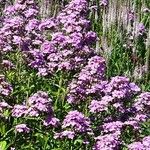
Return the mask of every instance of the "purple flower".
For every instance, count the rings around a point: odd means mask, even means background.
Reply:
[[[55,133],[54,138],[55,139],[62,139],[63,138],[74,139],[75,135],[75,132],[67,130],[64,131],[59,133]]]
[[[137,142],[134,142],[128,145],[128,149],[131,150],[148,150],[150,147],[150,136],[148,136],[144,137],[141,141]]]
[[[110,83],[108,83],[106,87],[104,92],[107,94],[111,95],[115,98],[119,100],[120,99],[128,99],[139,92],[140,90],[140,88],[134,83],[130,83],[130,82],[129,78],[128,78],[121,76],[115,76],[117,77],[112,77]]]
[[[150,107],[150,92],[144,92],[142,93],[141,93],[135,101],[135,103],[133,105],[139,113],[140,112],[144,113],[142,112],[149,113]]]
[[[72,129],[75,133],[85,133],[92,134],[91,125],[90,127],[90,122],[89,118],[86,117],[81,113],[75,110],[76,111],[70,111],[65,118],[63,122],[62,127],[64,129],[68,129],[68,128]]]
[[[44,57],[43,58],[37,59],[37,54],[33,56],[29,64],[32,67],[37,69],[38,71],[38,75],[47,76],[45,75],[52,74],[58,70],[69,71],[79,71],[85,65],[88,58],[94,55],[94,51],[91,47],[93,43],[96,39],[97,38],[95,33],[91,31],[89,31],[89,20],[86,19],[86,13],[88,10],[88,5],[87,1],[83,0],[79,0],[81,1],[72,1],[67,5],[66,6],[62,12],[60,12],[56,18],[52,18],[44,20],[43,19],[38,28],[41,31],[48,30],[51,36],[51,37],[48,36],[48,40],[50,37],[52,39],[48,42],[47,42],[47,35],[44,39],[47,43],[45,43],[44,41],[40,50],[40,54]],[[85,32],[88,31],[90,32]],[[38,69],[41,68],[43,69]]]
[[[106,111],[108,110],[108,103],[106,102],[101,101],[93,100],[89,106],[90,112],[95,113]]]
[[[67,101],[70,103],[74,103],[77,104],[81,101],[84,101],[88,95],[89,92],[92,87],[93,83],[95,86],[95,83],[99,83],[104,80],[105,68],[106,68],[105,64],[105,60],[101,57],[97,56],[93,56],[95,57],[90,58],[87,65],[83,68],[75,80],[72,81],[69,86],[69,90],[68,97]],[[99,93],[99,90],[97,93],[93,93],[95,94]]]
[[[146,31],[145,27],[143,23],[139,23],[137,26],[137,34],[138,36],[142,36],[145,32]]]
[[[17,132],[22,133],[29,133],[30,132],[30,128],[28,128],[26,124],[19,124],[18,126],[17,124],[15,128]]]
[[[19,36],[13,36],[13,41],[16,45],[21,43],[22,41],[21,37]]]
[[[0,75],[0,95],[5,96],[6,96],[10,95],[13,89],[11,85],[5,81],[5,79],[3,75]]]
[[[126,93],[124,92],[126,91],[121,90],[123,91],[115,90],[113,92],[112,90],[112,95],[114,98],[118,98],[119,99],[124,98]]]
[[[8,103],[4,102],[0,102],[0,107],[3,108],[9,108],[10,106]]]
[[[53,117],[49,116],[43,121],[43,125],[46,126],[53,126],[54,127],[58,126],[60,121],[58,120],[60,119]]]
[[[28,100],[29,106],[40,112],[52,112],[51,103],[52,100],[48,97],[48,94],[42,91],[38,91],[38,92],[34,94],[30,97],[29,98]]]
[[[40,112],[33,107],[35,106],[31,107],[33,106],[29,107],[26,111],[25,115],[27,116],[34,117],[38,117],[40,114]]]
[[[85,36],[87,42],[91,43],[95,43],[97,38],[97,36],[95,32],[90,31],[88,32],[87,33]]]
[[[15,11],[24,11],[24,10],[26,6],[23,4],[16,3],[15,5],[14,3],[14,7]]]
[[[29,23],[26,25],[25,29],[30,32],[31,31],[37,29],[38,29],[39,21],[40,20],[34,19],[30,20],[29,19]]]
[[[132,82],[132,83],[129,84],[130,87],[133,92],[140,92],[141,90],[136,84]]]
[[[13,109],[12,110],[12,116],[14,117],[18,117],[16,118],[21,117],[25,115],[27,110],[27,106],[23,105],[14,105]]]
[[[103,131],[105,133],[113,133],[117,131],[118,132],[120,132],[122,127],[123,127],[123,123],[120,121],[113,121],[115,122],[104,123],[106,124],[102,125]]]
[[[146,150],[144,146],[141,142],[133,142],[135,143],[130,143],[132,144],[128,145],[128,149],[131,150]]]
[[[12,6],[7,6],[9,7],[5,8],[4,13],[5,15],[9,15],[15,13],[15,7],[11,5]]]
[[[129,118],[129,120],[134,120],[140,123],[147,121],[148,117],[148,115],[144,114],[136,114],[133,118]]]
[[[38,29],[39,21],[36,19],[35,19],[38,12],[38,10],[36,6],[34,1],[16,1],[14,4],[14,6],[7,6],[9,7],[5,9],[4,14],[5,14],[4,17],[2,24],[2,28],[0,30],[0,35],[3,39],[3,45],[1,48],[4,52],[11,51],[9,50],[14,50],[18,49],[18,48],[22,50],[27,49],[25,50],[31,49],[34,47],[36,47],[32,41],[38,40],[36,39],[39,38],[39,33],[41,36],[41,34]],[[26,42],[26,38],[27,36],[30,40],[30,44],[29,41],[28,41],[26,45],[26,48],[23,47]]]
[[[106,96],[102,97],[101,101],[93,100],[89,106],[90,112],[95,113],[99,113],[105,111],[109,110],[108,109],[108,107],[110,103],[113,99],[113,97],[109,96]]]
[[[45,41],[43,44],[42,42],[41,49],[44,54],[49,54],[57,52],[56,51],[56,49],[52,43],[48,41]]]
[[[124,113],[125,111],[125,109],[122,103],[121,102],[117,102],[111,105],[119,112]]]
[[[129,11],[127,18],[129,21],[133,22],[135,18],[135,16],[134,11],[130,10],[132,11]]]
[[[33,16],[35,16],[39,13],[38,12],[36,9],[30,8],[24,12],[25,16],[25,17],[29,18]]]
[[[11,61],[7,60],[3,60],[2,62],[2,66],[6,69],[11,69],[15,68],[13,63]]]
[[[146,149],[149,149],[150,147],[150,136],[147,136],[143,138],[142,142]]]
[[[56,21],[52,18],[44,20],[40,23],[39,28],[40,31],[47,29],[52,29],[56,27],[57,25]]]
[[[108,0],[101,0],[100,3],[101,6],[107,6],[108,4]]]
[[[112,134],[108,134],[101,136],[99,136],[95,138],[96,142],[93,148],[93,150],[119,150],[120,148],[121,143],[120,138],[120,132],[116,132]]]
[[[12,108],[8,103],[4,102],[0,102],[0,112],[3,112],[3,110]]]
[[[130,121],[125,121],[124,124],[124,126],[129,126],[136,130],[139,130],[140,125],[139,127],[139,122],[134,120],[128,120]]]
[[[36,74],[40,76],[44,76],[48,75],[48,72],[46,68],[38,68],[38,73]]]

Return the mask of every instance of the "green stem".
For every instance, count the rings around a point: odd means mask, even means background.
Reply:
[[[48,144],[49,137],[47,136],[45,141],[44,148],[43,150],[46,150],[47,142]]]

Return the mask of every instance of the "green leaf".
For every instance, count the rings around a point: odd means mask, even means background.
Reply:
[[[82,144],[83,142],[83,140],[81,139],[76,139],[74,142],[75,146],[77,144]]]
[[[0,150],[6,150],[6,148],[7,142],[5,141],[1,141],[0,144]]]

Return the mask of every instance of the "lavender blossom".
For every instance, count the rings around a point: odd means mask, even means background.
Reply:
[[[149,149],[150,147],[150,136],[147,136],[143,138],[142,142],[146,149]]]
[[[83,0],[79,0],[75,1],[72,1],[66,6],[62,12],[60,12],[56,18],[52,18],[44,20],[43,19],[40,25],[39,23],[39,28],[40,32],[45,30],[51,34],[51,39],[47,45],[48,46],[49,44],[50,48],[48,53],[48,49],[43,47],[45,45],[46,47],[45,42],[44,42],[40,50],[40,54],[44,57],[39,60],[36,56],[37,55],[33,55],[31,61],[29,65],[34,68],[38,69],[38,75],[46,76],[47,75],[57,71],[58,70],[69,71],[76,70],[74,71],[79,70],[85,65],[87,60],[90,56],[94,54],[94,50],[90,47],[96,41],[97,37],[95,33],[91,31],[89,31],[89,22],[86,18],[86,14],[88,10],[88,5],[87,1]],[[45,41],[47,41],[46,38]],[[85,32],[88,31],[90,32]],[[55,59],[58,58],[57,60]],[[38,63],[41,62],[43,63]]]
[[[57,127],[58,126],[60,121],[58,120],[60,119],[50,116],[49,116],[43,121],[43,125],[46,126],[50,126]]]
[[[125,121],[124,124],[124,126],[129,126],[136,130],[137,131],[140,129],[139,122],[135,120],[130,120],[129,118],[129,121]]]
[[[15,130],[16,128],[16,132],[23,133],[29,133],[30,132],[30,128],[28,128],[26,124],[18,124],[20,125],[16,125]]]
[[[3,110],[12,108],[8,103],[4,102],[0,102],[0,112],[3,112]]]
[[[3,68],[6,69],[11,69],[15,68],[13,63],[11,61],[7,60],[3,60],[2,63]]]
[[[107,150],[105,149],[110,150],[119,150],[120,148],[121,143],[120,138],[120,133],[116,132],[117,133],[102,135],[104,136],[99,136],[95,138],[96,142],[93,148],[93,150]]]
[[[12,110],[12,116],[14,117],[18,117],[16,118],[21,117],[25,115],[27,110],[27,106],[23,105],[15,105]]]
[[[128,145],[128,149],[131,150],[145,150],[144,145],[140,142],[133,142],[135,143],[130,143],[132,144]]]
[[[148,150],[150,147],[150,136],[148,136],[144,137],[141,141],[137,142],[134,142],[128,145],[128,149],[131,150]]]
[[[46,93],[42,91],[38,91],[38,92],[34,94],[30,97],[29,98],[28,100],[29,106],[40,112],[45,112],[49,113],[47,112],[52,112],[51,102],[52,100],[48,97],[47,93]]]
[[[11,85],[7,82],[6,83],[5,79],[3,75],[0,75],[0,95],[5,96],[6,96],[10,95],[13,89]]]
[[[113,121],[115,122],[104,123],[106,124],[102,125],[103,131],[104,133],[108,133],[121,132],[122,126],[123,128],[123,123],[120,121]]]
[[[141,111],[141,113],[145,112],[147,115],[149,113],[150,107],[150,92],[144,92],[142,93],[141,93],[135,101],[135,103],[133,105],[140,114]]]
[[[73,103],[77,104],[81,101],[82,101],[87,98],[89,92],[92,87],[93,84],[98,83],[104,80],[105,67],[105,60],[101,57],[97,56],[93,56],[95,57],[90,58],[87,65],[82,69],[77,78],[78,79],[73,80],[69,87],[68,99],[67,99],[69,103]]]
[[[22,48],[25,42],[25,38],[23,37],[29,37],[30,39],[30,43],[28,46],[28,50],[30,44],[30,48],[35,44],[31,43],[36,39],[39,33],[38,29],[39,21],[36,19],[35,19],[38,12],[38,8],[36,6],[34,1],[31,2],[33,3],[26,1],[20,1],[22,2],[16,1],[13,6],[7,6],[9,7],[4,10],[4,16],[5,16],[3,20],[2,28],[0,28],[0,35],[2,38],[2,45],[1,43],[2,52],[7,52],[14,49]],[[28,32],[25,31],[27,30]]]
[[[30,8],[24,12],[25,17],[29,18],[37,15],[38,13],[38,11],[36,9]]]
[[[143,23],[139,23],[137,27],[137,34],[138,36],[142,36],[145,32],[146,31],[145,27]]]
[[[132,11],[129,11],[127,18],[129,21],[133,22],[135,18],[135,14],[134,11],[130,10]]]
[[[124,77],[120,76],[115,76],[117,77],[112,77],[111,81],[110,82],[107,86],[105,90],[105,93],[110,95],[111,94],[114,98],[119,99],[129,99],[129,97],[131,97],[139,92],[140,92],[140,88],[134,83],[130,83],[130,82],[129,78]]]
[[[81,113],[75,110],[76,111],[70,111],[65,118],[63,122],[62,127],[63,129],[67,128],[66,129],[70,128],[76,133],[85,133],[92,134],[92,131],[90,125],[90,120]]]
[[[28,116],[32,117],[36,117],[40,116],[40,112],[33,106],[30,106],[26,111],[25,115]]]
[[[113,98],[110,96],[105,96],[103,97],[102,97],[101,101],[93,100],[89,106],[90,112],[95,113],[99,113],[105,111],[109,110],[108,109],[108,105],[109,107],[110,102],[112,102]]]
[[[108,4],[108,0],[101,0],[100,3],[101,6],[107,6]]]
[[[55,139],[60,139],[65,138],[70,139],[74,139],[75,135],[75,132],[74,131],[70,131],[66,130],[60,133],[55,133],[54,138]]]

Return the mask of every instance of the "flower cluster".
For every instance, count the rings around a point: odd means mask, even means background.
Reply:
[[[17,105],[17,104],[13,107],[12,112],[12,116],[14,117],[18,117],[16,118],[21,117],[26,114],[27,108],[27,106],[23,105]]]
[[[93,146],[93,150],[120,150],[125,142],[122,139],[122,134],[130,126],[134,132],[140,133],[141,128],[140,127],[141,123],[145,122],[149,119],[150,109],[150,92],[143,92],[136,98],[135,98],[142,90],[134,83],[129,80],[129,78],[122,76],[116,76],[107,80],[105,77],[106,66],[105,59],[97,55],[92,47],[95,43],[97,39],[96,33],[91,31],[90,23],[87,19],[88,7],[88,2],[85,0],[73,0],[55,17],[44,20],[38,20],[36,17],[38,13],[38,9],[33,0],[17,0],[14,5],[5,9],[4,14],[5,15],[3,25],[0,31],[0,47],[4,53],[13,49],[20,48],[29,66],[37,70],[39,75],[46,76],[60,70],[71,72],[74,76],[68,87],[68,91],[65,103],[61,108],[56,99],[56,106],[58,103],[58,117],[63,117],[58,119],[55,115],[52,104],[53,103],[46,92],[40,91],[33,94],[21,104],[14,104],[11,106],[5,102],[5,96],[11,95],[12,89],[10,84],[6,82],[4,77],[0,75],[0,99],[2,96],[2,102],[0,102],[0,118],[4,114],[9,115],[8,120],[12,120],[14,126],[15,122],[15,131],[21,133],[29,133],[32,125],[35,125],[35,130],[48,129],[48,132],[38,133],[36,139],[45,137],[44,139],[46,143],[44,147],[48,145],[47,137],[55,132],[54,139],[61,139],[65,138],[67,143],[67,139],[74,140],[75,138],[85,140],[82,144],[84,144],[93,141],[93,137],[95,137],[95,143]],[[139,141],[133,143],[127,146],[131,150],[145,149],[146,150],[150,148],[150,137],[148,136]],[[14,66],[9,60],[2,60],[2,68],[7,69],[14,68]],[[139,35],[143,35],[145,31],[144,25],[140,25],[138,28]],[[101,0],[99,5],[104,6],[108,5],[108,0]],[[129,17],[132,23],[134,19],[134,14],[132,11]],[[58,94],[61,101],[61,89]],[[17,123],[25,121],[26,124],[19,124]],[[51,126],[53,130],[48,133]],[[66,108],[69,104],[69,112]],[[139,137],[135,137],[135,141],[140,138]],[[31,136],[35,137],[34,132]],[[85,116],[82,111],[86,112]],[[36,128],[37,127],[40,123],[40,127]],[[59,119],[63,122],[61,124]],[[61,111],[63,113],[59,115]],[[5,110],[10,110],[5,112]]]
[[[52,100],[48,97],[47,93],[40,91],[38,91],[38,92],[34,94],[30,97],[29,97],[28,101],[28,105],[32,108],[38,111],[39,112],[50,112],[50,113],[52,112],[51,103]]]
[[[77,134],[87,134],[91,135],[93,134],[90,123],[90,120],[81,113],[75,110],[76,111],[70,111],[66,116],[64,120],[63,119],[62,127],[63,131],[65,128],[66,130],[59,133],[57,133],[55,134],[55,138],[61,138],[66,137],[72,139]]]
[[[15,67],[13,63],[9,60],[3,60],[2,62],[2,66],[4,70],[10,69],[14,69]]]
[[[47,37],[42,44],[40,50],[38,48],[34,53],[31,49],[30,53],[32,57],[29,64],[31,66],[34,68],[38,69],[38,74],[41,75],[45,76],[56,71],[57,70],[62,70],[69,71],[73,70],[77,71],[81,69],[86,63],[88,58],[94,55],[94,51],[91,46],[97,39],[96,33],[91,31],[90,30],[90,25],[89,20],[86,19],[86,16],[88,8],[87,2],[84,0],[76,0],[72,1],[60,12],[56,18],[52,18],[44,20],[43,19],[39,25],[39,30],[40,30],[45,33],[46,32]],[[46,40],[50,37],[50,41]]]
[[[95,89],[98,84],[99,83],[104,80],[106,66],[105,65],[105,61],[102,57],[98,56],[94,56],[89,59],[88,63],[81,71],[75,80],[72,81],[69,86],[69,92],[67,97],[67,101],[70,103],[72,103],[76,104],[82,101],[86,100],[87,96],[91,94],[95,94],[101,91],[97,89]]]
[[[113,121],[115,122],[104,123],[103,127],[102,125],[103,131],[105,133],[113,133],[117,131],[117,132],[121,132],[120,131],[123,126],[123,123],[120,121]]]
[[[34,117],[39,117],[37,116],[43,117],[44,121],[43,119],[43,125],[48,126],[50,125],[55,126],[57,125],[59,121],[58,119],[54,117],[54,114],[51,103],[52,100],[48,97],[47,93],[46,93],[42,91],[38,91],[38,92],[34,94],[30,97],[29,98],[27,101],[26,105],[14,105],[13,109],[12,110],[12,116],[15,117],[24,117],[22,116],[27,117],[25,116]]]
[[[133,10],[130,10],[127,15],[128,15],[127,17],[127,21],[128,19],[131,23],[132,22],[135,20],[135,14]]]
[[[90,105],[89,106],[90,112],[94,113],[98,113],[106,111],[108,111],[108,107],[109,105],[113,100],[114,99],[110,96],[106,96],[102,97],[102,99],[100,101],[96,100],[92,100]]]
[[[75,135],[75,132],[73,131],[64,130],[66,131],[62,131],[61,133],[55,133],[54,138],[57,139],[64,139],[62,138],[74,139]]]
[[[138,113],[142,113],[149,114],[150,112],[150,92],[143,92],[145,93],[141,93],[135,101],[134,106],[136,109]]]
[[[140,94],[134,102],[132,102],[132,98],[129,94],[126,98],[129,98],[129,103],[125,103],[128,102],[123,99],[118,98],[116,99],[120,101],[116,101],[115,97],[111,96],[104,96],[100,101],[94,100],[93,100],[89,106],[90,112],[94,114],[94,113],[97,115],[94,115],[95,119],[96,120],[100,119],[102,123],[101,125],[100,123],[99,129],[105,138],[109,135],[112,135],[116,133],[124,133],[125,129],[129,127],[136,132],[139,133],[141,132],[141,124],[149,119],[149,92],[145,92],[141,94]],[[108,141],[103,142],[99,141],[96,141],[95,148],[96,149],[103,149],[103,144],[105,149],[106,148],[107,144],[111,138],[110,138],[106,140]],[[143,150],[148,148],[150,147],[146,147],[145,148],[141,142],[136,142],[134,143],[129,145],[129,149],[133,150],[139,147],[143,147]],[[138,91],[139,93],[139,88],[132,83],[135,86],[131,86],[131,84],[128,84],[132,90],[128,93],[137,94]],[[120,149],[120,147],[118,144],[114,146],[118,146],[116,147],[110,147],[116,142],[112,142],[108,147],[113,150],[114,149]],[[111,111],[110,107],[114,107],[117,109],[116,110],[112,112]],[[108,116],[106,117],[102,116],[102,114],[105,110],[105,116]],[[121,83],[117,85],[121,87],[122,87]],[[113,141],[116,138],[112,138]],[[111,115],[110,113],[107,112],[111,112]]]
[[[100,2],[100,6],[107,6],[108,4],[108,0],[101,0]]]
[[[121,143],[120,138],[120,133],[116,132],[115,133],[103,135],[104,136],[99,136],[95,138],[96,142],[93,148],[93,150],[107,150],[105,149],[110,150],[119,150],[120,148]]]
[[[38,30],[39,21],[36,19],[35,19],[38,13],[38,9],[35,2],[33,1],[16,1],[14,5],[8,6],[4,11],[4,16],[5,16],[3,20],[2,28],[0,28],[0,46],[2,50],[2,52],[6,52],[14,50],[16,50],[16,48],[20,48],[22,50],[28,50],[33,47],[35,47],[36,44],[33,43],[41,40],[41,37]]]
[[[30,132],[30,128],[28,128],[26,124],[18,124],[20,125],[16,125],[15,130],[16,128],[16,132],[23,133],[29,133]]]
[[[150,136],[147,136],[143,138],[142,141],[138,142],[135,142],[128,145],[128,149],[131,150],[146,150],[150,149]]]
[[[0,114],[1,120],[3,118],[4,119],[5,117],[5,120],[7,116],[5,114],[5,110],[8,110],[12,108],[9,104],[3,101],[1,102],[0,103]]]
[[[130,99],[134,96],[139,92],[140,92],[140,88],[134,83],[131,83],[129,79],[125,77],[119,76],[115,76],[117,77],[113,77],[110,82],[106,81],[105,82],[101,82],[101,86],[98,87],[102,87],[100,91],[99,89],[99,93],[101,90],[101,96],[96,98],[96,99],[93,97],[94,100],[92,100],[90,105],[89,106],[90,112],[94,113],[107,112],[109,108],[109,106],[113,107],[118,111],[126,114],[131,112],[132,110],[131,108],[131,110],[126,107],[125,103],[130,103]]]
[[[0,95],[5,96],[6,96],[10,95],[13,89],[11,85],[6,81],[3,75],[0,75]]]
[[[107,95],[111,95],[114,99],[126,99],[126,100],[130,98],[134,95],[138,93],[139,91],[140,93],[140,89],[135,83],[131,83],[129,79],[129,78],[124,77],[120,76],[115,76],[117,77],[112,77],[110,83],[108,83],[106,88],[105,91],[105,92]]]
[[[143,36],[146,31],[145,27],[143,23],[139,23],[137,26],[137,35],[139,36]]]

